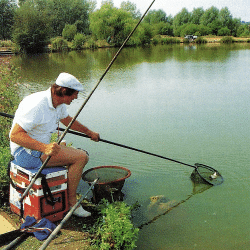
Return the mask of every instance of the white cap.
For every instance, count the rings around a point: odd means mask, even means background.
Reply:
[[[78,79],[73,76],[73,75],[66,73],[60,73],[56,81],[56,83],[58,86],[65,87],[79,91],[83,91],[84,89],[82,85],[78,80]]]

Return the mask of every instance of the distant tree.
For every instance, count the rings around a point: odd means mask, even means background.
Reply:
[[[199,25],[193,24],[186,24],[185,27],[183,27],[181,31],[180,36],[183,37],[186,35],[195,35],[199,30]]]
[[[3,40],[11,39],[11,36],[12,26],[14,22],[14,14],[17,7],[17,5],[13,2],[9,0],[0,0],[0,39]]]
[[[248,24],[243,24],[238,27],[236,35],[239,37],[246,37],[250,35],[250,28]]]
[[[229,31],[230,29],[230,33],[229,36],[231,33],[232,28],[233,30],[233,19],[232,15],[227,7],[223,8],[222,8],[219,13],[219,19],[223,28],[227,27]]]
[[[191,14],[190,19],[190,23],[199,25],[200,23],[201,18],[204,13],[205,12],[203,8],[194,8]]]
[[[88,0],[89,9],[89,13],[95,12],[94,11],[95,9],[97,4],[95,0]]]
[[[22,50],[28,53],[33,53],[42,52],[45,46],[48,44],[51,30],[50,27],[50,23],[47,17],[44,12],[38,11],[32,2],[25,2],[21,7],[17,9],[15,16],[15,20],[13,30],[13,34],[12,34],[14,42],[18,44]]]
[[[51,18],[53,31],[53,36],[61,36],[66,23],[71,25],[77,24],[77,32],[86,34],[90,34],[89,27],[89,13],[93,5],[89,4],[87,0],[39,0],[42,1],[44,6],[46,5],[46,10],[47,16]]]
[[[132,17],[135,19],[139,19],[141,16],[141,14],[139,10],[137,10],[136,4],[132,3],[129,1],[123,1],[121,4],[120,8],[132,14]]]
[[[184,8],[174,17],[173,22],[173,27],[174,35],[176,36],[180,36],[181,29],[180,27],[184,25],[189,23],[191,15],[190,14],[186,8]]]
[[[154,25],[154,32],[153,36],[158,35],[156,34],[163,35],[173,36],[173,26],[169,23],[161,22],[159,23]]]
[[[226,27],[222,27],[224,28],[220,28],[218,31],[217,35],[220,36],[230,36],[231,34],[231,30],[230,30]]]
[[[232,24],[233,27],[231,31],[232,32],[232,36],[238,36],[237,33],[239,28],[243,25],[245,24],[242,24],[240,19],[238,18],[233,18],[233,26]],[[248,27],[249,29],[249,26]]]
[[[219,9],[213,6],[212,7],[206,10],[202,16],[200,20],[200,22],[201,24],[206,26],[214,22],[215,21],[217,21],[219,17]]]
[[[114,6],[112,1],[106,1],[102,3],[101,8],[90,15],[90,28],[94,36],[98,39],[102,40],[104,39],[111,43],[115,45],[120,45],[125,39],[134,26],[134,20],[130,12],[128,12],[123,9],[119,9]]]
[[[146,16],[145,15],[144,22],[148,23],[152,25],[162,22],[165,22],[165,24],[168,20],[166,13],[162,10],[150,10]]]

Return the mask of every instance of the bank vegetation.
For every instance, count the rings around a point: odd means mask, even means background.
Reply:
[[[10,40],[14,43],[15,51],[22,51],[28,53],[35,53],[44,51],[45,48],[54,51],[112,46],[120,46],[142,16],[140,12],[132,1],[123,1],[118,9],[112,0],[107,0],[103,1],[100,9],[96,9],[96,2],[93,0],[22,0],[18,1],[19,5],[11,0],[0,0],[0,13],[2,17],[0,20],[0,40]],[[250,32],[249,23],[241,21],[239,18],[234,18],[227,7],[219,9],[213,6],[210,9],[196,8],[189,12],[185,7],[173,17],[160,9],[158,10],[151,9],[128,42],[127,46],[139,46],[148,44],[167,43],[181,43],[186,35],[194,35],[203,38],[195,41],[198,43],[203,43],[206,36],[214,36],[238,38],[250,37]]]

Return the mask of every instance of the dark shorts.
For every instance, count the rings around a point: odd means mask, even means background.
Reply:
[[[15,151],[14,156],[15,160],[17,164],[18,165],[26,169],[35,169],[39,170],[43,163],[42,162],[40,158],[40,157],[42,154],[42,152],[37,151],[33,150],[29,153],[22,147],[20,147]]]

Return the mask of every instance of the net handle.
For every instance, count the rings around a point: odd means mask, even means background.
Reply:
[[[198,165],[202,165],[204,168],[211,169],[218,173],[219,173],[218,171],[210,167],[203,164],[196,163],[195,166],[176,160],[163,156],[153,153],[152,153],[142,150],[128,146],[114,142],[99,138],[99,141],[117,146],[128,149],[146,154],[157,157],[167,160],[177,163],[194,168],[200,177],[207,183],[211,185],[215,185],[214,184],[205,179],[197,170],[198,169]],[[68,131],[66,132],[83,137],[89,138],[90,137],[80,132],[75,131],[68,129]],[[0,112],[0,115],[10,118],[14,118],[14,116],[12,115]],[[65,129],[61,128],[58,129],[61,131],[65,131]],[[222,177],[222,181],[223,183],[223,179]]]

